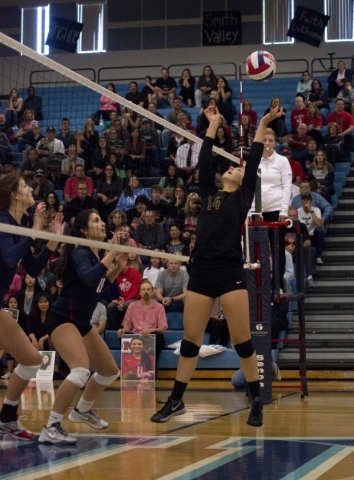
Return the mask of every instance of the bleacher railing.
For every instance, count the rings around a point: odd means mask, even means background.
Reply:
[[[228,78],[237,79],[238,77],[238,67],[236,63],[232,62],[210,62],[206,63],[213,68],[214,72],[217,71],[217,76],[223,76]],[[193,77],[199,77],[202,73],[203,69],[206,64],[205,62],[202,63],[196,63],[172,64],[167,67],[172,77],[180,77],[183,69],[188,68],[192,71],[192,67],[199,66],[203,67],[196,73],[192,72]],[[230,66],[231,68],[225,70],[225,72],[218,69],[214,68],[214,66],[219,66],[219,65],[223,67]],[[174,73],[173,68],[179,67],[178,72]]]
[[[153,78],[161,77],[161,69],[165,67],[162,65],[136,65],[134,66],[127,66],[107,67],[103,67],[98,70],[97,77],[97,83],[99,84],[111,82],[118,83],[128,83],[131,81],[143,81],[147,75]],[[128,72],[128,77],[121,74],[126,72]],[[105,75],[108,73],[109,71],[109,75]]]
[[[341,60],[345,61],[349,60],[349,63],[346,63],[346,68],[350,68],[350,63],[353,57],[344,57],[340,56],[338,57],[334,57],[335,53],[329,53],[327,57],[318,57],[313,59],[311,63],[311,71],[310,71],[312,78],[315,73],[324,73],[328,74],[337,68],[337,62]]]
[[[57,78],[57,72],[47,69],[49,70],[35,70],[30,73],[29,85],[42,85],[53,84],[54,81],[56,85],[57,84],[64,83],[66,84],[71,81],[67,79],[60,81]],[[96,83],[96,71],[92,68],[80,68],[76,69],[71,69],[76,72],[80,72],[84,77]],[[50,76],[51,72],[56,75],[52,83]],[[72,81],[73,84],[77,82]],[[43,79],[45,74],[45,80]]]

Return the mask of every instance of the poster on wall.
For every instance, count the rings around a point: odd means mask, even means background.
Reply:
[[[240,45],[242,41],[241,11],[214,11],[212,12],[204,12],[203,17],[203,35],[202,46],[217,46],[236,45]]]
[[[75,53],[78,39],[83,28],[83,24],[63,18],[53,17],[50,19],[50,23],[49,30],[46,42],[46,45],[72,53]]]
[[[287,35],[305,43],[318,47],[321,43],[325,28],[326,28],[330,17],[319,12],[311,9],[298,6],[295,11],[295,15],[291,22]]]

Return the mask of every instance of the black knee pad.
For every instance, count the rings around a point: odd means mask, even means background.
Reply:
[[[191,358],[198,356],[199,354],[200,347],[199,347],[193,343],[183,339],[181,343],[180,351],[180,355],[184,357]]]
[[[252,340],[251,339],[241,344],[236,344],[234,347],[236,351],[240,358],[248,358],[252,356],[254,352],[254,349]]]

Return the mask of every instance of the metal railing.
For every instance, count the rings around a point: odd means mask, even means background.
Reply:
[[[335,53],[328,53],[328,57],[322,57],[314,58],[311,63],[311,76],[312,76],[316,73],[325,73],[327,74],[336,69],[338,61],[342,60],[344,61],[348,59],[351,63],[352,57],[334,57]],[[320,68],[322,69],[315,69],[315,67],[317,63],[318,63]],[[346,68],[350,68],[350,66],[346,64]]]
[[[232,72],[230,73],[229,71],[225,72],[217,71],[217,76],[232,77],[232,79],[237,79],[238,69],[237,64],[233,62],[211,62],[207,63],[213,68],[214,65],[222,65],[224,66],[228,65],[232,67]],[[178,67],[182,67],[182,69],[188,68],[191,69],[196,66],[204,66],[207,64],[204,62],[202,63],[193,63],[187,64],[189,63],[179,64],[172,64],[167,67],[172,77],[175,76],[179,78],[181,75],[181,70],[175,75],[171,73],[171,69]],[[202,69],[198,74],[193,74],[193,76],[198,77],[202,74]]]
[[[146,76],[150,76],[154,78],[159,77],[161,70],[165,66],[161,65],[139,65],[135,66],[127,66],[107,67],[103,67],[98,70],[97,79],[97,84],[112,82],[123,83],[127,83],[131,81],[140,81],[144,80]],[[122,70],[128,72],[128,77],[124,78],[118,73]],[[106,77],[106,76],[102,74],[109,71],[114,71],[118,72],[114,75],[110,75]],[[134,71],[138,69],[137,76],[134,75]],[[143,72],[138,70],[143,69]],[[157,71],[153,69],[158,69],[158,73]]]
[[[77,83],[69,79],[63,75],[63,80],[57,80],[58,73],[52,70],[35,70],[30,73],[29,85],[39,85],[71,83]],[[78,69],[71,69],[76,72],[88,72],[92,75],[82,75],[86,78],[96,83],[96,71],[92,68],[76,68]],[[56,78],[52,81],[50,79],[50,74],[55,74]],[[42,78],[35,79],[36,74],[38,77],[41,73]]]

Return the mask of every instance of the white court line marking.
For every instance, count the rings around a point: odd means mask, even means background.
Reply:
[[[346,447],[341,451],[324,462],[316,468],[309,473],[299,479],[302,480],[315,480],[327,472],[335,465],[348,456],[354,452],[354,448]]]

